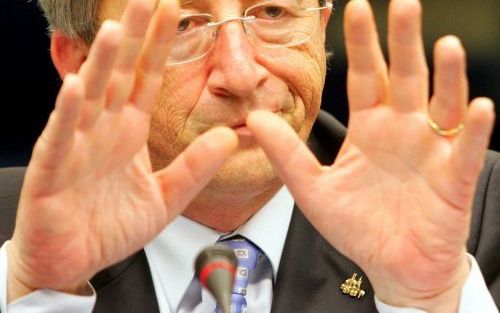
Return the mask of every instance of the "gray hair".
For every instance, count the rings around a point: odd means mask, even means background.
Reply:
[[[39,5],[42,9],[49,24],[49,28],[51,31],[58,30],[73,38],[82,38],[88,45],[92,42],[97,32],[98,24],[99,11],[101,0],[38,0]]]
[[[90,45],[94,39],[99,27],[99,11],[101,0],[38,0],[39,5],[44,12],[45,16],[49,23],[49,30],[51,31],[58,30],[73,38],[82,38],[86,43]],[[321,6],[325,5],[327,0],[318,0]]]

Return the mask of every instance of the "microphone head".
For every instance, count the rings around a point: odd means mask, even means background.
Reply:
[[[227,247],[220,245],[216,245],[205,248],[197,257],[195,263],[195,272],[202,285],[214,296],[223,313],[230,313],[232,300],[231,296],[237,264],[237,259],[233,250]]]

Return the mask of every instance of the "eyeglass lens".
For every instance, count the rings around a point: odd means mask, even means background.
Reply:
[[[255,45],[270,48],[288,47],[300,44],[308,40],[312,32],[319,24],[319,10],[291,4],[287,0],[267,2],[255,5],[247,9],[241,22],[251,41]],[[179,64],[189,62],[200,58],[209,52],[215,40],[217,29],[221,23],[213,24],[213,17],[208,14],[190,14],[181,16],[179,21],[176,35],[167,64]]]

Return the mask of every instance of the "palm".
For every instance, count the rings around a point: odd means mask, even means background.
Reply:
[[[422,283],[414,278],[414,273],[423,273],[431,267],[438,273],[449,273],[450,261],[461,262],[463,244],[468,232],[468,216],[464,215],[471,203],[474,186],[473,182],[465,183],[453,167],[452,154],[453,144],[449,139],[436,137],[427,124],[425,114],[411,113],[399,113],[385,107],[361,112],[354,112],[351,116],[349,131],[344,145],[333,166],[327,169],[313,182],[320,194],[312,194],[303,205],[318,210],[318,219],[312,222],[331,243],[367,271],[376,264],[383,264],[384,268],[393,269],[406,285],[419,288]],[[433,276],[437,284],[443,277],[437,274]],[[404,142],[398,142],[393,138],[409,138]],[[388,128],[385,121],[393,121]],[[412,264],[403,268],[400,264]],[[428,277],[420,277],[428,283]]]
[[[44,257],[28,258],[36,263],[25,266],[33,271],[30,276],[40,282],[57,287],[67,285],[84,277],[91,277],[96,270],[117,262],[138,249],[153,237],[171,218],[164,202],[160,188],[151,172],[147,152],[143,149],[119,168],[88,168],[90,174],[83,176],[68,176],[72,172],[77,172],[79,169],[61,167],[57,170],[71,181],[61,181],[62,189],[42,196],[23,197],[20,207],[19,219],[23,221],[15,232],[28,233],[31,240],[24,241],[23,251],[43,251]],[[63,282],[60,276],[40,267],[45,266],[46,262],[58,269],[70,269],[75,276],[65,274]],[[31,166],[26,176],[27,184],[24,192],[29,192],[31,183],[41,191],[40,181],[32,178],[32,173],[38,169]],[[85,149],[78,149],[78,155],[85,155]],[[62,225],[55,229],[53,225]],[[39,221],[50,221],[44,224]],[[78,162],[76,154],[74,160]]]
[[[162,1],[155,12],[156,0],[146,1],[131,1],[120,23],[108,23],[102,27],[85,62],[77,75],[70,74],[66,77],[47,127],[36,145],[27,171],[19,205],[16,228],[9,249],[11,256],[10,271],[17,280],[33,289],[42,288],[63,289],[72,288],[91,278],[96,272],[128,256],[151,240],[164,226],[176,216],[204,186],[236,146],[236,138],[233,132],[226,129],[215,129],[204,134],[166,168],[153,174],[146,144],[149,132],[150,114],[162,84],[163,70],[170,44],[165,38],[171,38],[176,22],[176,1]]]

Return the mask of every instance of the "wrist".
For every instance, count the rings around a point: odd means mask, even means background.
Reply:
[[[379,284],[372,281],[377,299],[387,305],[400,308],[412,308],[419,309],[428,313],[432,313],[436,312],[443,313],[454,313],[458,312],[461,297],[462,289],[467,278],[470,273],[471,266],[465,255],[462,263],[458,265],[457,269],[453,278],[449,280],[447,284],[427,290],[413,290],[406,288],[400,284],[396,283],[392,284],[388,284],[386,280]]]
[[[20,278],[28,276],[21,274],[17,265],[15,253],[10,244],[7,248],[8,267],[7,280],[7,303],[11,303],[16,300],[40,289],[52,289],[52,290],[75,295],[89,296],[93,294],[94,292],[88,281],[78,283],[72,286],[61,288],[51,288],[50,286],[32,285]]]
[[[13,250],[12,245],[11,241],[7,247],[8,272],[7,273],[7,303],[11,303],[16,300],[36,290],[36,288],[31,288],[20,279],[19,280],[19,276],[16,264],[17,259]]]
[[[37,289],[28,287],[27,285],[20,281],[13,272],[9,270],[8,272],[7,289],[7,303],[11,303],[18,299],[35,291]]]

